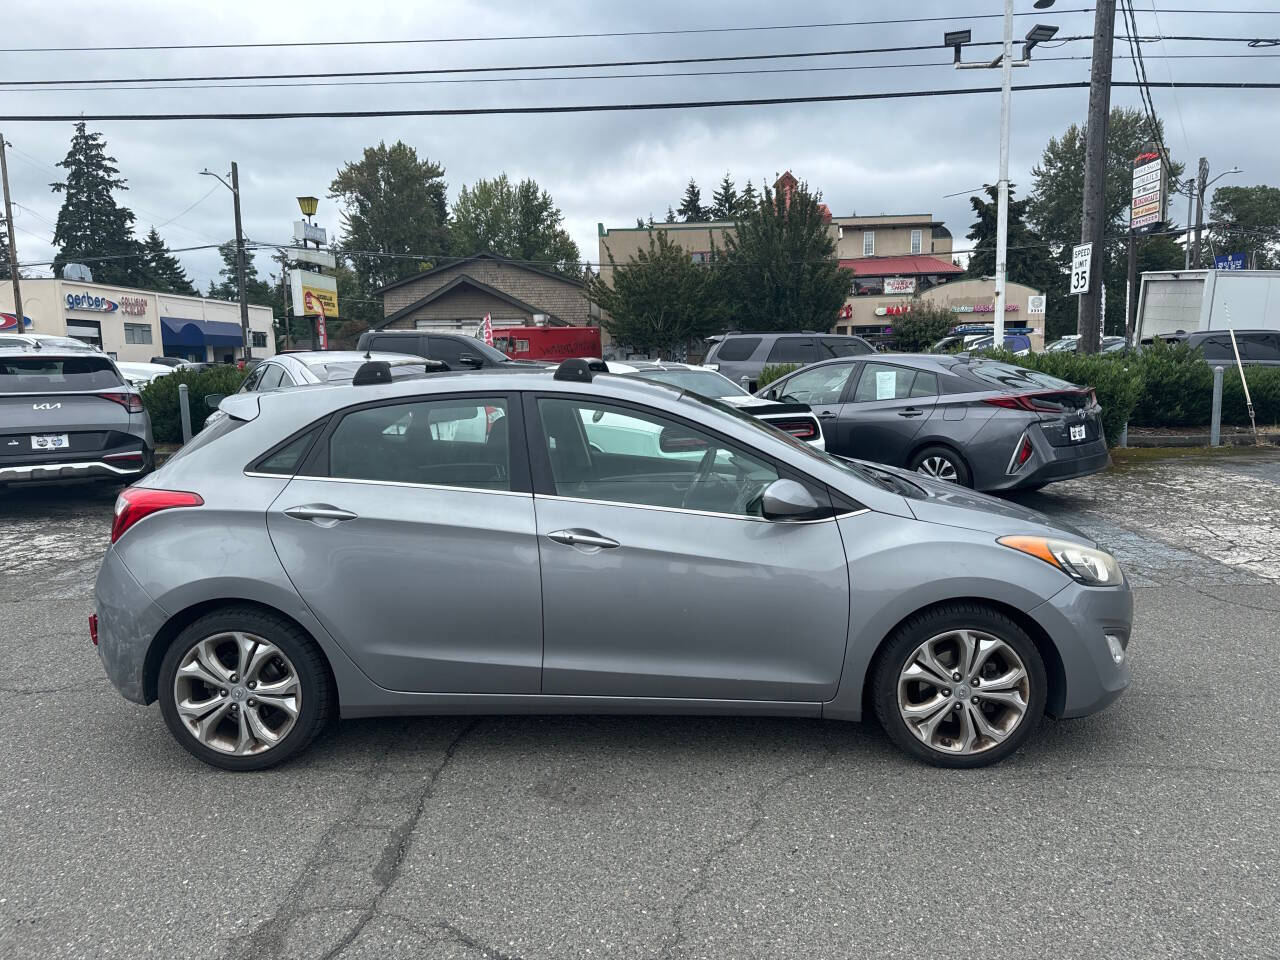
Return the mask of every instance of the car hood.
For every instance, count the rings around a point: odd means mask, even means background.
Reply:
[[[1090,546],[1098,546],[1094,539],[1073,525],[1012,501],[977,492],[950,482],[929,478],[916,473],[880,464],[863,463],[863,466],[894,475],[916,489],[918,493],[904,493],[904,499],[915,517],[921,521],[987,532],[997,536],[1015,535],[1019,534],[1063,537]]]
[[[733,395],[724,397],[718,399],[722,402],[756,416],[766,413],[771,414],[794,413],[812,413],[810,405],[803,403],[783,402],[773,401],[750,395]]]

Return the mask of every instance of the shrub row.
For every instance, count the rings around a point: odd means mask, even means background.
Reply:
[[[141,398],[150,416],[154,438],[157,443],[182,443],[182,436],[178,386],[184,382],[188,385],[192,435],[203,428],[207,416],[211,413],[205,403],[205,396],[212,394],[231,394],[237,391],[246,376],[245,372],[229,364],[200,370],[178,369],[170,374],[160,376],[142,389]]]
[[[1033,354],[1025,357],[1003,356],[1007,360],[1094,389],[1103,409],[1104,424],[1109,442],[1116,442],[1125,423],[1149,428],[1207,427],[1211,421],[1213,372],[1201,353],[1182,344],[1169,345],[1159,342],[1138,352],[1089,355],[1066,352]],[[1280,424],[1280,367],[1246,366],[1245,372],[1259,427]],[[1248,426],[1249,419],[1239,373],[1235,367],[1225,368],[1222,423]]]

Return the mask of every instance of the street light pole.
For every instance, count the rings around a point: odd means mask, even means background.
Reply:
[[[239,186],[238,181],[238,165],[232,161],[230,183],[217,174],[207,169],[201,171],[201,175],[207,175],[215,178],[233,194],[233,201],[237,259],[237,279],[243,344],[242,355],[246,361],[251,359],[251,335],[249,324],[246,279],[245,247],[242,227]]]

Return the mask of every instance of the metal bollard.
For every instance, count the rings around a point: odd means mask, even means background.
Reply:
[[[1213,388],[1212,401],[1210,446],[1215,447],[1220,446],[1224,367],[1215,365],[1213,372]]]
[[[1118,447],[1123,448],[1127,448],[1127,441],[1128,423],[1127,420],[1122,428],[1118,443]]]
[[[184,444],[190,441],[192,435],[190,410],[189,403],[189,389],[187,383],[182,383],[178,385],[182,435]]]

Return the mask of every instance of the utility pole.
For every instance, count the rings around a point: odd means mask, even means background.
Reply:
[[[1191,266],[1191,259],[1193,224],[1193,205],[1196,192],[1195,188],[1196,182],[1195,178],[1188,178],[1186,185],[1188,201],[1187,232],[1185,246],[1184,269],[1189,270]]]
[[[237,162],[231,162],[231,184],[233,195],[235,228],[237,251],[237,270],[244,359],[248,361],[252,355],[252,346],[247,297],[246,280],[245,247],[242,226],[239,183]]]
[[[24,311],[21,294],[17,252],[7,167],[7,161],[5,149],[6,144],[2,133],[0,133],[0,178],[3,182],[3,189],[6,231],[8,243],[8,252],[16,322],[16,332],[20,334],[24,331]]]
[[[1192,257],[1196,268],[1200,269],[1201,259],[1201,245],[1203,218],[1203,204],[1206,190],[1209,168],[1207,158],[1201,157],[1199,161],[1195,192],[1196,196],[1194,246]]]
[[[1136,287],[1137,272],[1136,267],[1136,241],[1134,232],[1131,227],[1128,233],[1128,247],[1126,285],[1126,300],[1125,337],[1127,346],[1134,346],[1138,293]]]
[[[1014,0],[1006,0],[1004,14],[1003,50],[1001,59],[1002,79],[996,255],[995,271],[993,345],[997,349],[1004,349],[1007,271],[1010,130]]]
[[[1079,295],[1077,328],[1081,353],[1096,353],[1099,347],[1102,270],[1105,259],[1103,242],[1105,226],[1105,185],[1116,0],[1098,0],[1096,5],[1088,115],[1083,199],[1081,243],[1092,243],[1092,261],[1090,265],[1090,289]]]

